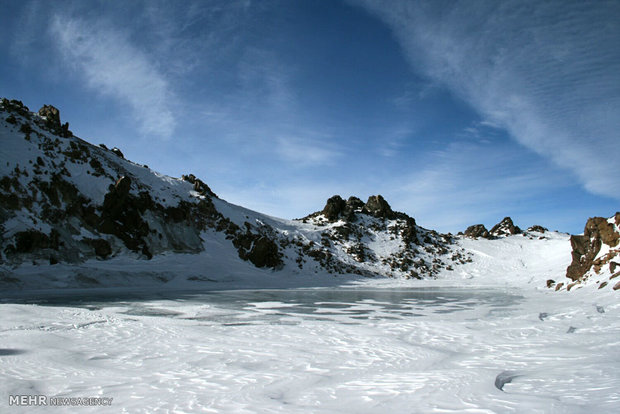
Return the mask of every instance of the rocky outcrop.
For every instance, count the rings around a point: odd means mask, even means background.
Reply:
[[[10,100],[6,98],[1,99],[3,109],[11,114],[15,114],[27,119],[31,119],[31,114],[29,108],[20,101],[15,99]],[[8,122],[15,124],[17,121],[13,115],[9,117],[13,120]]]
[[[376,218],[393,220],[396,219],[407,219],[414,220],[404,213],[394,212],[387,201],[380,195],[374,195],[369,197],[366,203],[357,197],[352,196],[346,201],[339,195],[334,195],[328,199],[324,208],[320,211],[307,216],[305,219],[312,218],[322,214],[330,222],[334,222],[339,220],[352,221],[356,221],[356,214],[365,214]]]
[[[266,267],[271,268],[279,268],[282,264],[282,255],[275,241],[267,236],[250,232],[248,227],[248,232],[236,235],[233,240],[233,243],[238,250],[239,257],[244,260],[248,260],[257,267],[262,268]]]
[[[618,256],[618,252],[614,248],[618,246],[620,238],[620,232],[617,230],[620,225],[620,213],[616,213],[611,219],[607,219],[600,217],[594,217],[587,220],[583,235],[572,235],[570,240],[572,249],[572,261],[567,270],[566,276],[573,281],[583,281],[589,271],[593,271],[596,273],[600,272],[602,266],[609,264],[610,268],[615,268],[612,259]],[[603,257],[597,258],[603,244],[609,246],[610,252]]]
[[[56,134],[62,137],[69,137],[73,135],[69,129],[69,123],[61,124],[60,115],[60,111],[55,107],[51,105],[44,105],[38,112],[39,115],[45,119],[44,127],[49,130]]]
[[[333,222],[338,220],[345,211],[346,203],[339,195],[334,195],[328,199],[326,204],[321,213],[326,217],[328,221]]]
[[[53,106],[49,105],[44,105],[38,112],[39,115],[46,118],[47,124],[52,127],[61,127],[60,117],[60,113],[58,109]]]
[[[527,229],[527,233],[532,232],[544,233],[548,231],[548,229],[542,226],[538,225],[533,225]]]
[[[470,226],[465,230],[464,235],[467,237],[476,239],[479,238],[489,238],[490,236],[489,232],[483,224],[477,224],[475,225]]]
[[[362,211],[365,213],[378,218],[395,219],[397,215],[395,213],[385,199],[380,195],[370,196],[364,206]]]
[[[125,158],[124,155],[120,149],[116,147],[113,147],[110,151],[120,158],[124,159]]]
[[[453,240],[450,234],[442,234],[419,227],[414,219],[405,213],[394,211],[383,197],[379,195],[369,197],[366,203],[354,196],[345,201],[337,195],[329,198],[323,210],[314,213],[302,219],[303,222],[326,228],[322,233],[320,246],[304,249],[304,255],[309,256],[320,262],[322,266],[337,273],[373,274],[369,269],[381,269],[380,273],[389,276],[400,276],[408,278],[434,277],[441,269],[453,270],[452,265],[464,264],[467,258],[459,252],[451,252]],[[377,250],[378,239],[383,247]]]
[[[352,196],[346,201],[340,195],[334,195],[328,199],[324,209],[307,217],[315,216],[322,213],[329,222],[334,222],[341,219],[348,221],[354,221],[356,212],[372,216],[377,218],[394,219],[399,215],[392,210],[390,206],[384,198],[380,195],[374,195],[369,197],[366,203],[362,202],[359,198]],[[399,214],[403,217],[403,213]]]
[[[143,219],[144,212],[149,208],[153,208],[153,203],[147,193],[143,193],[138,196],[130,195],[131,183],[131,178],[124,176],[119,178],[106,195],[101,210],[101,220],[98,224],[99,230],[103,233],[113,235],[121,239],[127,248],[134,251],[139,251],[145,256],[150,259],[152,254],[148,247],[145,237],[149,234],[150,230],[148,223]]]
[[[510,217],[506,217],[493,227],[490,231],[490,235],[496,237],[512,235],[517,234],[521,234],[522,232],[520,228],[514,225],[513,221]]]
[[[209,186],[200,179],[196,178],[194,174],[190,174],[188,175],[182,175],[182,180],[187,181],[194,185],[194,191],[201,195],[213,197],[217,197],[217,195],[211,190]]]

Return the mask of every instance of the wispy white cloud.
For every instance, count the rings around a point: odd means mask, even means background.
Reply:
[[[267,50],[254,47],[249,47],[245,51],[238,65],[238,77],[241,88],[239,92],[251,105],[258,104],[272,112],[290,112],[293,108],[295,102],[295,98],[290,86],[290,80],[289,69],[280,62],[275,54]]]
[[[534,209],[546,199],[545,194],[570,184],[570,180],[556,169],[536,164],[525,166],[521,164],[521,154],[513,154],[505,149],[470,141],[462,141],[451,144],[446,148],[429,155],[423,163],[417,167],[415,171],[402,177],[399,185],[389,188],[386,192],[396,207],[414,215],[424,225],[442,231],[464,230],[468,225],[479,223],[493,225],[506,215],[519,216],[528,212],[528,204]],[[539,214],[539,219],[551,220],[543,214]],[[535,223],[519,223],[525,225],[531,225]],[[539,179],[541,175],[547,178],[543,180]]]
[[[614,173],[619,159],[620,103],[620,49],[617,44],[620,37],[620,6],[618,2],[539,1],[503,2],[488,1],[422,2],[371,0],[360,0],[353,3],[361,4],[388,24],[393,30],[412,66],[468,102],[478,111],[486,123],[504,128],[521,144],[574,172],[586,189],[594,193],[620,198],[620,182]]]
[[[286,161],[304,167],[331,163],[341,155],[340,151],[332,145],[329,145],[323,142],[307,138],[304,139],[296,137],[287,136],[279,138],[276,148],[277,153]]]
[[[412,126],[402,125],[400,127],[396,127],[391,130],[385,132],[381,137],[381,144],[378,150],[378,153],[385,157],[394,157],[400,153],[405,142],[414,134],[415,130]]]
[[[65,63],[72,66],[85,80],[88,86],[100,93],[117,99],[130,106],[140,126],[140,131],[146,135],[154,135],[164,138],[169,138],[174,130],[176,122],[172,109],[173,97],[167,79],[144,51],[134,46],[126,34],[105,22],[86,20],[64,16],[55,16],[52,20],[50,31],[54,41],[64,58]]]

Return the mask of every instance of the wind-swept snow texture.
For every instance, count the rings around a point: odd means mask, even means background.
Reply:
[[[620,334],[620,306],[613,295],[596,295],[594,291],[564,292],[511,289],[400,288],[380,289],[367,285],[354,288],[334,288],[212,292],[208,294],[99,297],[84,295],[79,299],[46,297],[37,304],[1,303],[0,336],[0,412],[20,412],[8,405],[8,395],[29,394],[65,397],[113,397],[111,407],[77,407],[75,412],[146,413],[159,412],[272,413],[368,413],[403,412],[426,413],[466,412],[479,413],[616,413],[620,400],[620,361],[616,353]],[[28,412],[68,412],[66,407],[28,408]]]

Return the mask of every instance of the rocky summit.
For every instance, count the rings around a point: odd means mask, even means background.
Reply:
[[[510,217],[506,217],[497,224],[490,230],[489,234],[496,237],[508,235],[521,234],[522,232],[520,228],[514,225],[513,221]]]

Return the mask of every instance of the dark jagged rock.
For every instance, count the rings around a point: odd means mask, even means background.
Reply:
[[[335,221],[339,219],[341,215],[344,211],[346,206],[346,202],[338,195],[335,195],[328,199],[326,204],[322,211],[322,212],[329,221]]]
[[[58,109],[51,105],[45,105],[39,109],[38,114],[41,116],[46,118],[46,124],[50,127],[57,128],[61,128],[60,113]]]
[[[275,268],[282,265],[281,254],[276,243],[265,235],[256,234],[249,231],[250,226],[248,226],[246,233],[238,233],[233,240],[233,245],[237,248],[240,258],[244,260],[248,260],[256,266],[260,268],[265,267]]]
[[[117,194],[120,194],[124,196],[128,194],[130,190],[131,186],[131,179],[127,176],[122,176],[115,182],[114,187]]]
[[[304,218],[306,220],[321,214],[325,216],[329,222],[333,222],[342,219],[346,221],[355,221],[358,213],[369,215],[373,217],[384,219],[394,219],[413,220],[412,218],[403,213],[393,211],[385,199],[380,195],[374,196],[370,196],[366,204],[357,197],[352,196],[345,202],[340,195],[334,195],[328,199],[324,209],[309,215]]]
[[[15,234],[16,246],[15,244],[16,253],[29,253],[39,249],[50,248],[57,247],[57,237],[51,237],[39,231],[31,230],[20,232]],[[54,242],[54,238],[56,238],[56,242]]]
[[[101,259],[105,259],[112,254],[112,249],[110,244],[107,240],[103,239],[85,239],[84,241],[88,244],[93,247],[96,256]]]
[[[475,225],[470,226],[464,231],[464,236],[472,238],[489,238],[490,236],[489,232],[483,224],[477,224]]]
[[[515,225],[510,217],[506,217],[493,227],[489,232],[491,236],[497,236],[495,237],[504,236],[518,234],[522,233],[521,229]]]
[[[583,235],[572,235],[570,240],[572,249],[572,263],[568,266],[566,276],[573,281],[581,281],[589,270],[593,267],[595,259],[604,243],[611,247],[616,247],[620,239],[620,235],[616,232],[613,224],[609,223],[607,219],[600,217],[594,217],[587,220]],[[614,217],[616,223],[620,223],[620,213],[616,213]],[[600,266],[601,262],[596,265]]]
[[[151,254],[148,250],[145,238],[149,233],[150,229],[147,223],[142,216],[146,209],[153,206],[154,204],[147,193],[141,193],[137,196],[130,194],[131,182],[131,178],[123,176],[118,179],[114,186],[110,186],[110,190],[105,196],[101,212],[101,221],[98,227],[100,231],[107,234],[111,234],[121,239],[127,248],[134,251],[142,251],[147,257]]]
[[[37,112],[40,116],[45,118],[45,127],[49,130],[60,136],[65,137],[69,137],[73,135],[69,128],[69,123],[61,124],[60,111],[55,107],[51,105],[45,105]]]
[[[544,233],[548,231],[548,229],[542,226],[538,225],[533,225],[527,229],[527,232],[535,232]]]
[[[192,174],[187,175],[182,175],[182,179],[189,182],[194,185],[194,191],[202,195],[209,196],[217,198],[217,195],[212,191],[208,185],[201,180],[197,178]]]
[[[4,109],[8,112],[15,113],[26,118],[30,119],[31,116],[29,108],[22,103],[21,101],[12,99],[10,100],[6,98],[2,98],[2,105]]]
[[[277,244],[272,240],[263,236],[254,241],[254,245],[247,255],[249,260],[256,266],[260,268],[264,267],[275,268],[282,264],[281,257]]]
[[[363,212],[378,218],[383,218],[392,219],[396,218],[396,215],[387,202],[380,194],[375,196],[370,196],[363,208]]]
[[[357,197],[353,196],[351,196],[346,202],[346,209],[351,212],[353,213],[357,212],[361,212],[364,206],[364,204],[362,200]]]
[[[111,150],[114,154],[123,159],[125,158],[124,155],[120,149],[116,147],[113,147]]]

